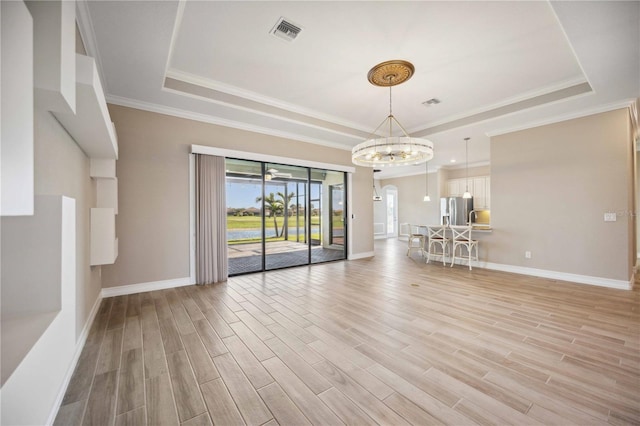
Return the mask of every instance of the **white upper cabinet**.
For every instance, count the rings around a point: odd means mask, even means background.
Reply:
[[[462,195],[464,191],[464,187],[463,185],[461,190],[461,183],[464,183],[459,179],[451,179],[447,181],[448,189],[448,196],[453,197],[462,196]]]
[[[50,0],[48,1],[31,1],[25,2],[33,18],[34,28],[33,40],[34,54],[34,83],[36,98],[36,105],[47,110],[64,113],[76,113],[76,61],[75,54],[76,42],[75,37],[76,5],[74,0]]]
[[[480,177],[474,177],[472,180],[472,194],[474,198],[474,209],[489,209],[489,186],[490,178],[487,176]]]
[[[11,216],[34,215],[34,142],[33,37],[33,20],[23,1],[0,1],[1,21],[0,25],[1,41],[1,124],[0,138],[1,168],[0,176],[1,188],[0,212],[2,216]]]
[[[462,196],[467,188],[473,197],[474,209],[490,209],[490,176],[478,176],[474,177],[470,177],[467,182],[467,178],[451,179],[447,181],[447,187],[448,191],[447,196],[455,197]]]

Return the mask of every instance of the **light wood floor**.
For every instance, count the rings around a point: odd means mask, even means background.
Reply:
[[[321,425],[354,424],[492,424],[543,425],[640,424],[640,292],[614,290],[484,270],[422,263],[419,256],[405,257],[405,242],[377,241],[376,258],[304,267],[233,278],[223,284],[200,287],[196,286],[104,299],[57,417],[56,424],[134,425],[187,424]]]

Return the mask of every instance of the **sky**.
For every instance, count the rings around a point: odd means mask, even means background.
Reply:
[[[261,184],[259,183],[244,182],[240,183],[236,182],[226,182],[226,189],[227,207],[232,208],[247,208],[252,207],[261,208],[261,203],[256,203],[256,197],[261,196]],[[282,185],[271,185],[267,184],[265,191],[267,195],[271,192],[283,192],[283,188]],[[319,198],[319,185],[312,185],[312,198]],[[295,192],[295,184],[290,184],[290,191]],[[317,207],[313,202],[313,208]],[[295,200],[291,202],[295,204]]]

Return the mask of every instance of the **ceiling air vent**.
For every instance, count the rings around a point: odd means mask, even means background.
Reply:
[[[295,40],[298,35],[301,31],[301,27],[282,17],[281,17],[271,31],[271,35],[272,34],[277,37],[285,40],[290,42]]]
[[[432,105],[436,105],[442,102],[438,99],[436,98],[432,98],[426,101],[422,102],[423,105],[428,106]]]

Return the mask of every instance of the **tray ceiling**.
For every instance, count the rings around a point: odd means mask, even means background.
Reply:
[[[93,1],[80,4],[81,29],[90,54],[98,57],[108,101],[339,148],[347,150],[363,140],[389,113],[389,89],[370,85],[366,74],[374,64],[391,59],[406,59],[415,65],[415,74],[409,81],[392,89],[393,113],[410,133],[435,141],[434,167],[450,165],[451,158],[463,159],[463,138],[470,135],[470,163],[489,162],[489,134],[516,129],[623,105],[640,96],[640,11],[639,2],[363,2],[127,1]],[[270,34],[282,17],[302,29],[292,42]],[[433,97],[441,101],[437,106],[422,104]]]

